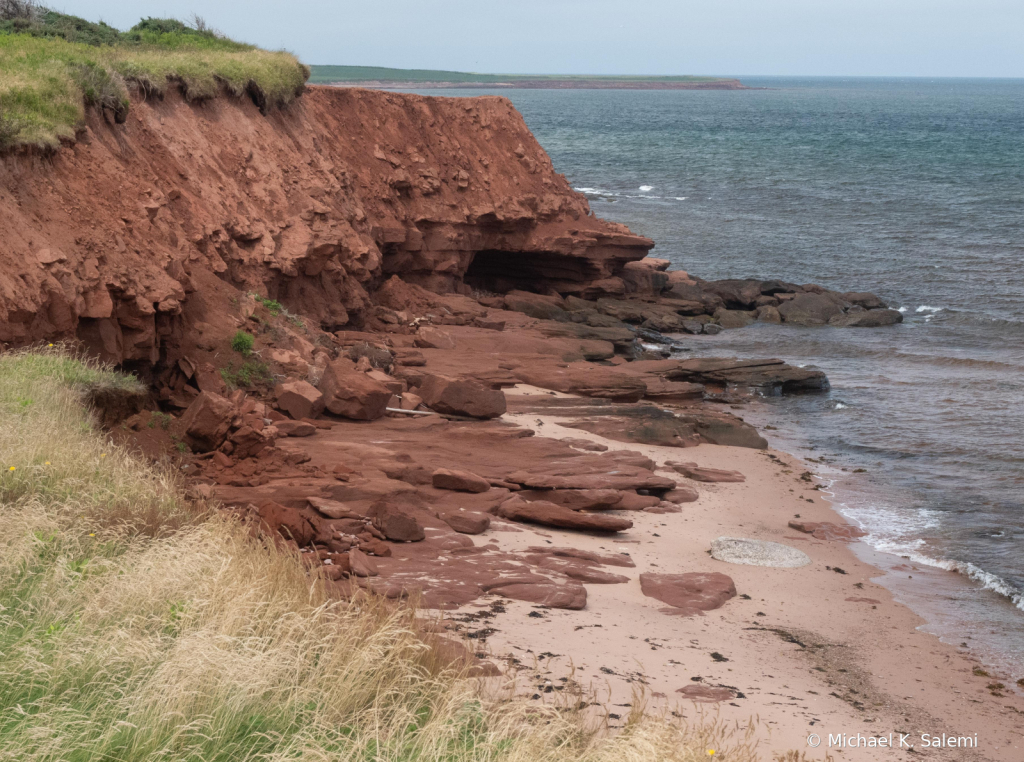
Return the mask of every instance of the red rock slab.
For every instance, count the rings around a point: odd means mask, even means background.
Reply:
[[[604,452],[608,450],[608,447],[602,444],[579,438],[562,438],[561,441],[574,448],[595,452]]]
[[[543,500],[575,510],[601,510],[619,507],[625,493],[609,489],[587,490],[559,490],[523,490],[518,493],[520,497],[528,501]]]
[[[323,411],[325,402],[322,393],[306,381],[291,379],[275,386],[274,393],[278,407],[294,419],[315,418]]]
[[[699,466],[695,463],[667,461],[665,466],[674,470],[684,476],[695,481],[712,483],[735,482],[745,482],[745,476],[736,471],[708,468]]]
[[[336,501],[318,497],[308,496],[307,498],[308,505],[330,519],[362,519],[363,515],[353,510],[347,504]]]
[[[513,497],[498,507],[497,512],[499,516],[511,520],[538,524],[567,529],[574,529],[587,531],[614,532],[623,531],[633,526],[632,521],[614,516],[578,512],[546,501],[528,502],[517,497]]]
[[[549,555],[559,557],[574,558],[593,562],[599,564],[630,568],[634,568],[635,564],[628,554],[620,553],[616,554],[595,552],[566,547],[548,546],[531,546],[526,549],[529,553]]]
[[[370,378],[366,374],[355,369],[352,363],[346,357],[331,362],[324,372],[319,386],[327,410],[336,415],[357,420],[374,420],[383,416],[392,392],[381,383]]]
[[[661,499],[657,497],[646,495],[640,495],[634,492],[627,491],[622,493],[622,498],[618,504],[613,507],[618,510],[624,510],[637,511],[660,505]]]
[[[645,573],[640,574],[641,589],[644,595],[652,597],[678,609],[680,614],[687,616],[719,608],[728,600],[737,595],[734,581],[725,574],[701,572],[679,574]]]
[[[682,509],[679,505],[672,503],[663,501],[657,505],[645,508],[643,510],[648,513],[656,514],[681,513]]]
[[[510,598],[555,608],[575,610],[583,609],[586,605],[587,597],[586,589],[581,585],[573,583],[572,584],[536,583],[532,584],[520,583],[494,588],[490,592]]]
[[[644,469],[622,467],[603,473],[558,473],[527,471],[516,471],[508,475],[505,479],[529,489],[565,489],[598,490],[608,489],[621,491],[642,489],[655,490],[671,490],[677,486],[674,480],[658,476]]]
[[[628,582],[630,577],[606,572],[596,568],[594,564],[580,559],[572,559],[541,555],[529,555],[525,560],[530,564],[562,573],[571,579],[590,584],[615,584]]]
[[[280,436],[300,438],[311,436],[316,433],[317,427],[309,423],[302,421],[281,421],[274,424]]]
[[[369,556],[357,549],[353,549],[348,552],[351,571],[356,577],[376,577],[379,573],[377,566]]]
[[[715,687],[696,684],[692,684],[676,690],[676,692],[681,694],[686,698],[699,703],[715,703],[723,701],[727,701],[735,698],[736,694],[732,689],[724,687]]]
[[[640,400],[648,388],[642,379],[599,366],[562,368],[552,365],[537,365],[531,364],[518,367],[513,370],[514,375],[521,381],[541,388],[584,396],[608,399],[620,402],[635,402]]]
[[[472,379],[457,379],[427,373],[418,386],[416,392],[422,399],[423,404],[439,413],[485,419],[498,418],[506,412],[507,406],[504,393],[499,390],[491,389]]]
[[[476,493],[484,493],[491,489],[491,485],[487,480],[471,472],[461,470],[440,468],[433,472],[431,480],[434,487],[438,489]]]
[[[655,402],[691,402],[701,400],[705,389],[704,385],[695,383],[669,381],[658,377],[644,377],[647,388],[644,398]]]
[[[663,495],[662,499],[668,502],[677,504],[693,502],[699,498],[699,494],[695,487],[684,485],[678,485],[675,489],[671,490]]]
[[[788,523],[789,527],[813,536],[817,539],[829,541],[851,541],[867,534],[857,527],[845,524],[841,525],[830,522],[813,522],[792,520]]]
[[[438,513],[438,517],[455,531],[464,534],[474,535],[481,534],[489,528],[491,519],[489,515],[474,511],[450,511]]]
[[[396,542],[419,542],[425,538],[424,528],[413,516],[394,505],[375,505],[376,515],[372,524],[389,540]]]

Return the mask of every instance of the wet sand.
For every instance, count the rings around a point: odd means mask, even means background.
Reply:
[[[522,690],[545,700],[562,691],[567,675],[598,694],[613,727],[624,722],[640,690],[650,710],[675,712],[687,720],[717,709],[722,719],[746,724],[758,717],[757,734],[765,751],[806,750],[810,757],[873,761],[881,759],[1024,760],[1024,699],[1013,691],[989,688],[1000,679],[973,673],[978,664],[968,653],[917,629],[924,622],[876,582],[882,570],[859,559],[846,543],[821,541],[786,527],[791,519],[845,523],[803,473],[814,469],[786,453],[709,445],[686,449],[625,444],[559,425],[555,418],[526,414],[505,417],[544,436],[586,438],[614,449],[638,450],[659,463],[683,460],[744,473],[745,483],[697,484],[701,497],[675,514],[628,513],[635,527],[611,539],[521,524],[501,540],[511,550],[547,543],[631,554],[637,568],[613,570],[631,578],[626,584],[588,585],[588,606],[582,611],[553,610],[511,600],[487,625],[497,630],[486,638],[486,648],[496,660],[504,660]],[[739,595],[718,609],[690,618],[670,614],[664,604],[641,593],[638,576],[644,571],[670,573],[713,571],[732,576]],[[804,551],[813,563],[793,570],[728,564],[710,558],[709,544],[720,535],[780,542]],[[887,736],[891,733],[898,748],[901,732],[915,749],[828,748],[829,735]],[[676,691],[690,685],[731,688],[740,695],[718,703],[694,704]],[[978,749],[925,749],[920,734],[977,737]],[[810,733],[821,737],[817,750],[807,746]],[[480,607],[466,605],[455,617]],[[506,393],[531,393],[521,386]]]

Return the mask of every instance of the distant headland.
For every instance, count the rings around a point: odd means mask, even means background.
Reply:
[[[750,89],[737,79],[699,76],[644,76],[626,75],[620,76],[588,75],[486,74],[439,70],[413,69],[361,66],[315,65],[311,67],[310,84],[318,84],[380,88],[470,88],[553,89],[594,89],[739,90]]]

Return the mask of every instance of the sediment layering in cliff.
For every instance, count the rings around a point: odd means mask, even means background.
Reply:
[[[241,290],[267,294],[328,330],[361,325],[371,304],[367,293],[391,273],[438,290],[454,290],[466,277],[545,285],[570,293],[602,293],[602,283],[629,262],[642,258],[653,244],[620,226],[591,217],[585,200],[570,190],[510,104],[502,98],[438,99],[366,91],[313,88],[291,109],[263,118],[253,105],[222,98],[194,107],[176,97],[134,105],[125,126],[108,125],[95,112],[80,140],[50,156],[16,155],[4,157],[0,171],[0,227],[6,232],[0,251],[0,341],[20,343],[76,335],[111,361],[157,361],[179,344],[188,322],[187,305],[210,275]]]
[[[472,287],[503,293],[514,289],[592,299],[609,295],[665,295],[676,301],[639,311],[605,306],[604,313],[656,330],[700,332],[707,322],[732,327],[756,319],[879,323],[896,319],[880,309],[858,318],[856,311],[882,305],[868,295],[823,295],[824,289],[781,283],[729,282],[705,289],[684,273],[663,273],[666,262],[640,262],[654,243],[619,225],[592,217],[585,199],[571,190],[508,101],[500,98],[448,99],[348,89],[310,88],[295,106],[262,117],[253,104],[223,97],[195,106],[170,93],[165,100],[136,101],[125,125],[108,124],[96,111],[77,141],[51,155],[13,154],[0,159],[0,341],[11,344],[76,337],[102,358],[139,366],[175,362],[218,287],[271,297],[326,331],[363,327],[375,313],[371,293],[392,274],[435,291],[469,293]]]

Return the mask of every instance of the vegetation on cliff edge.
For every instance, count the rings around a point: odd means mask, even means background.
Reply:
[[[53,348],[0,354],[0,603],[0,761],[78,760],[246,762],[302,759],[471,762],[696,762],[714,748],[722,759],[747,762],[755,758],[745,739],[712,722],[692,730],[635,712],[624,730],[613,737],[596,736],[578,708],[545,706],[510,694],[493,695],[442,658],[418,624],[414,608],[371,597],[340,601],[305,571],[297,554],[256,538],[244,525],[184,500],[174,471],[147,464],[97,431],[81,401],[95,385],[135,391],[138,382]]]
[[[170,87],[177,87],[188,101],[211,99],[224,91],[236,97],[249,96],[263,111],[288,104],[301,92],[310,71],[290,53],[268,51],[229,39],[206,28],[200,18],[190,26],[173,19],[145,19],[127,32],[36,6],[23,0],[0,0],[0,150],[21,145],[56,147],[62,139],[72,139],[85,120],[85,108],[94,107],[116,122],[124,122],[130,107],[129,88],[134,86],[149,96],[161,97]]]

